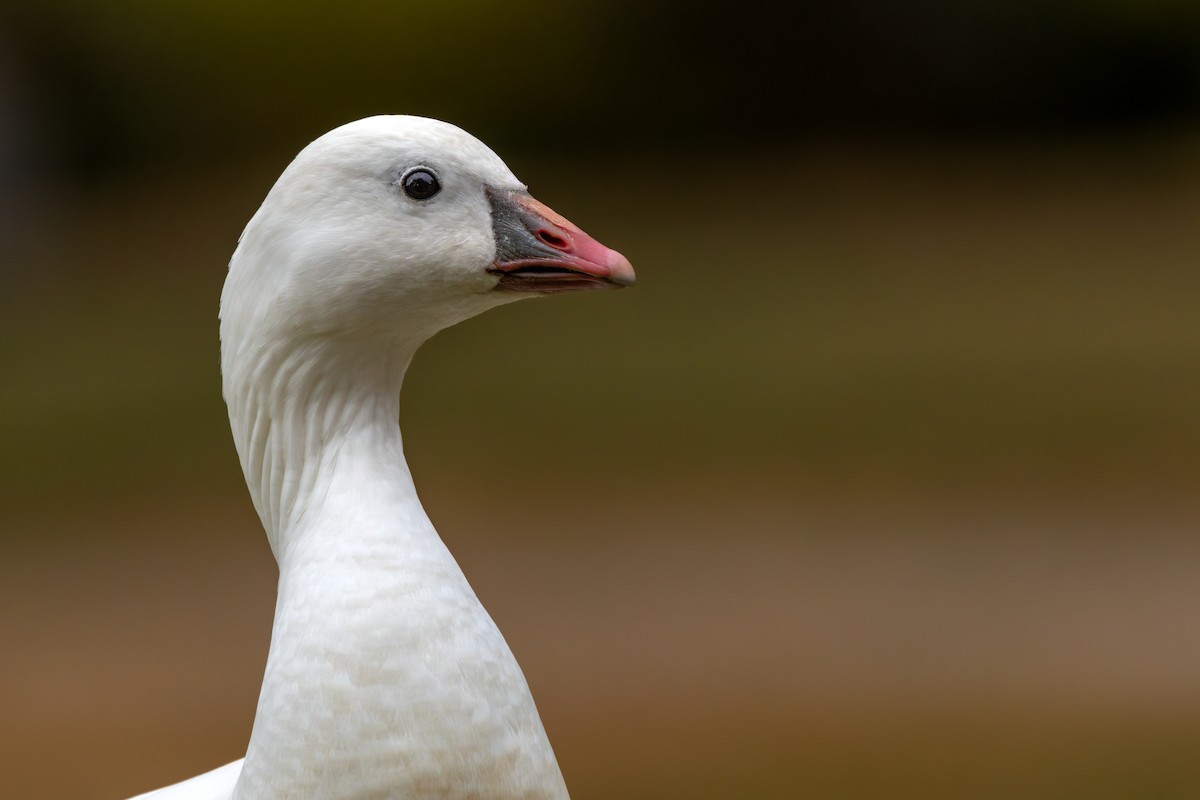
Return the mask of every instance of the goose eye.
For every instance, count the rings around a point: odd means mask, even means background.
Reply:
[[[425,168],[415,168],[404,175],[401,180],[402,187],[406,195],[415,200],[426,200],[432,197],[440,191],[441,187],[437,177],[429,170]]]

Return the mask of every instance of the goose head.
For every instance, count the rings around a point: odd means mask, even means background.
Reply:
[[[440,330],[496,306],[524,297],[631,285],[635,277],[629,262],[535,199],[495,153],[461,129],[434,119],[379,115],[342,126],[313,141],[287,167],[247,225],[232,258],[220,303],[222,387],[243,472],[275,553],[279,556],[312,497],[325,491],[316,473],[353,462],[351,442],[374,443],[371,458],[402,462],[398,425],[398,395],[408,363],[421,344]]]
[[[495,306],[524,297],[631,285],[635,276],[629,262],[532,197],[495,152],[464,131],[444,122],[412,116],[378,116],[343,125],[312,142],[286,169],[244,231],[234,255],[222,299],[222,340],[228,345],[254,334],[379,340],[397,336],[419,343],[439,330]]]

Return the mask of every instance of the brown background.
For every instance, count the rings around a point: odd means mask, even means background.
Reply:
[[[1200,234],[1200,15],[1192,3],[806,4],[785,12],[743,4],[523,3],[300,5],[124,1],[0,11],[0,326],[4,377],[0,394],[0,794],[6,797],[121,798],[238,758],[248,736],[272,618],[274,565],[240,478],[219,391],[215,305],[238,232],[293,152],[334,124],[379,111],[425,113],[460,123],[494,146],[538,196],[632,259],[641,280],[635,291],[557,298],[504,308],[440,335],[417,357],[401,404],[407,451],[428,510],[512,644],[531,682],[574,798],[1188,798],[1200,795],[1200,511],[1193,488],[1200,473]]]

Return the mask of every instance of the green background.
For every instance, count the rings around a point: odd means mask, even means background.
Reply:
[[[509,305],[439,335],[416,358],[401,403],[407,453],[428,510],[523,663],[574,797],[797,798],[1191,798],[1200,793],[1200,544],[1195,482],[1200,475],[1200,5],[1182,2],[810,3],[786,8],[745,3],[156,3],[123,1],[0,9],[0,453],[0,747],[11,756],[3,793],[18,797],[124,797],[214,767],[243,753],[269,638],[275,567],[242,483],[220,396],[216,309],[226,263],[242,227],[293,153],[330,127],[372,113],[420,113],[451,120],[488,141],[540,198],[634,262],[637,288]]]

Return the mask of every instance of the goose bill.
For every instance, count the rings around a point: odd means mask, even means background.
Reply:
[[[563,217],[525,192],[487,188],[487,194],[491,208],[493,230],[497,255],[489,271],[498,277],[496,290],[544,293],[559,293],[592,289],[610,289],[633,285],[636,276],[630,263],[623,255],[601,244]]]

